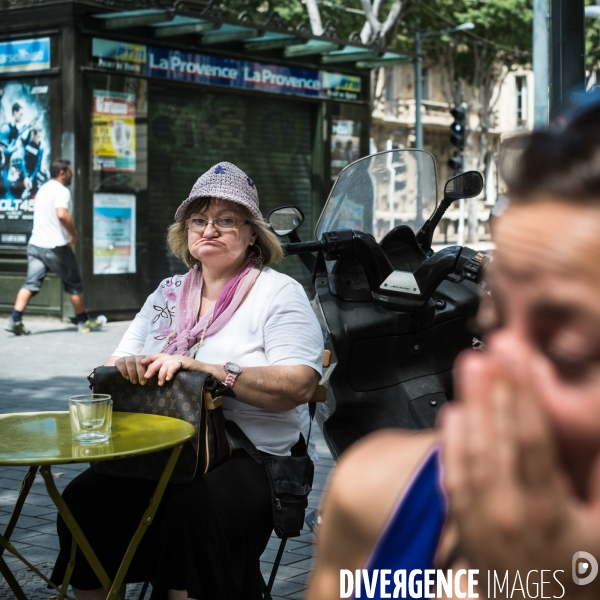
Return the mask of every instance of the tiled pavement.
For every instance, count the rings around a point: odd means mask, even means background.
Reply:
[[[0,413],[52,410],[66,410],[67,396],[88,391],[86,377],[94,367],[102,363],[116,346],[129,322],[109,323],[103,331],[86,335],[79,334],[74,326],[53,319],[31,318],[25,321],[32,331],[30,336],[16,337],[0,329]],[[16,529],[11,539],[18,551],[43,572],[49,573],[57,551],[58,541],[55,530],[56,509],[47,495],[43,481],[38,474],[29,495]],[[303,599],[313,555],[313,535],[306,527],[301,536],[288,540],[272,593],[274,599]],[[4,530],[26,469],[0,467],[0,531]],[[49,600],[55,595],[38,578],[6,551],[4,557],[23,588],[29,600]],[[328,475],[333,465],[333,460],[319,430],[316,426],[314,430],[320,458],[315,470],[314,488],[309,500],[309,509],[317,507]],[[52,467],[59,490],[88,465],[65,465]],[[268,578],[280,541],[273,535],[262,558],[261,567],[264,577]],[[0,600],[10,600],[14,596],[0,575]],[[140,586],[129,586],[127,599],[138,598]]]

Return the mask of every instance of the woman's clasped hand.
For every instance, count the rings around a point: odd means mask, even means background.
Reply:
[[[163,385],[166,382],[171,380],[180,369],[202,371],[202,362],[190,360],[188,356],[170,355],[162,353],[157,353],[150,355],[120,357],[114,362],[114,366],[120,371],[124,378],[135,384],[145,385],[150,378],[157,376],[159,385]]]

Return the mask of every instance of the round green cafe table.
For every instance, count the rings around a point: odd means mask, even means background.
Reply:
[[[194,435],[195,429],[191,424],[178,419],[150,414],[113,412],[110,440],[102,443],[79,443],[72,440],[69,412],[37,412],[0,415],[0,466],[26,466],[31,467],[25,477],[11,517],[0,539],[0,571],[15,594],[16,600],[28,600],[2,556],[5,549],[16,556],[45,581],[59,592],[58,600],[68,597],[66,593],[74,566],[75,552],[78,544],[107,593],[107,599],[120,599],[118,592],[136,550],[147,528],[152,521],[181,451],[182,444]],[[172,448],[170,457],[158,482],[156,490],[129,546],[114,580],[109,578],[57,489],[51,471],[51,465],[112,460],[155,452]],[[39,468],[48,492],[73,536],[71,559],[61,589],[55,586],[17,551],[9,540]]]

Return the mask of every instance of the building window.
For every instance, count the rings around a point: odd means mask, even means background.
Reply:
[[[422,70],[422,76],[421,80],[422,86],[422,100],[430,100],[431,98],[430,87],[429,82],[430,84],[429,69],[424,67]]]
[[[526,127],[528,120],[528,99],[527,80],[526,76],[515,76],[516,87],[517,109],[517,127]]]
[[[398,102],[396,84],[396,72],[394,67],[386,69],[385,86],[385,113],[392,116],[397,116],[397,106]]]

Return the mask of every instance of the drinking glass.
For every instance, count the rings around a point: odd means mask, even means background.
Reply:
[[[112,421],[112,400],[110,395],[89,393],[89,394],[71,396],[69,399],[69,406],[71,426],[73,440],[77,442],[88,443],[106,442],[109,439]]]

